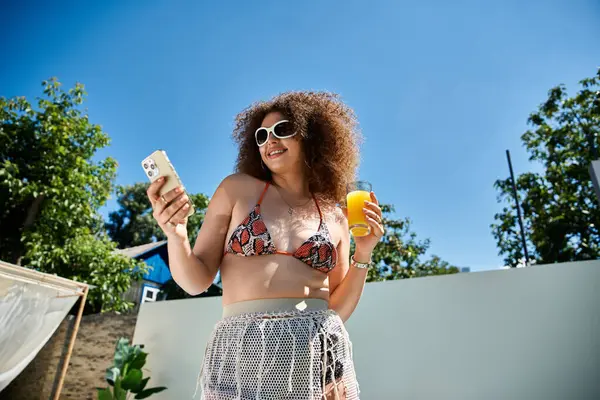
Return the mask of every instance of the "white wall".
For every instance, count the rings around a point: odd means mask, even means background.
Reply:
[[[354,346],[354,357],[363,399],[454,399],[501,400],[600,399],[600,262],[593,261],[496,271],[481,272],[368,284],[358,308],[347,324]],[[206,339],[221,313],[220,297],[142,304],[134,337],[134,342],[146,344],[152,385],[165,385],[170,388],[155,399],[187,399],[192,397]]]

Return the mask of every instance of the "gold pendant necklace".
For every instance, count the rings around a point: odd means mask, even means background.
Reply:
[[[296,208],[290,205],[284,197],[279,189],[280,188],[277,188],[278,192],[279,192],[280,196],[285,203],[288,207],[288,212],[289,216],[292,216]],[[296,207],[302,207],[309,203],[312,199],[313,198],[309,198],[305,203],[297,206]]]

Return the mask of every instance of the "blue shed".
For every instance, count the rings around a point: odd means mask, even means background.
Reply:
[[[142,260],[150,267],[148,272],[143,277],[142,282],[135,282],[125,296],[127,300],[135,303],[137,309],[141,303],[148,301],[167,300],[166,295],[161,293],[161,288],[172,279],[169,265],[167,241],[163,240],[129,248],[117,250],[119,253],[135,259]],[[221,292],[220,281],[220,277],[218,274],[215,280],[205,295],[214,295]]]

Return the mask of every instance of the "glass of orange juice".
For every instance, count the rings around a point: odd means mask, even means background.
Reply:
[[[365,181],[356,181],[347,185],[347,208],[349,229],[352,235],[356,237],[366,236],[370,234],[371,229],[366,220],[363,210],[365,206],[365,201],[371,201],[371,194],[372,188],[371,184]]]

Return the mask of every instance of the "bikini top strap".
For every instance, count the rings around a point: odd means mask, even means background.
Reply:
[[[316,206],[318,210],[320,217],[320,224],[324,223],[323,222],[323,217],[321,209],[317,200],[313,193],[312,196],[314,200]]]
[[[257,204],[259,205],[261,204],[264,197],[271,183],[267,182],[261,195],[259,199]]]

